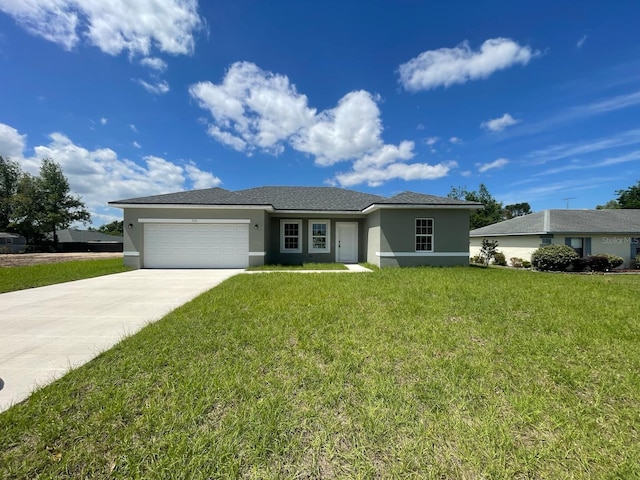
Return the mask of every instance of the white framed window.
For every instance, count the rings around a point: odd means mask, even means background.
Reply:
[[[295,220],[283,219],[281,222],[281,253],[302,253],[302,220]]]
[[[433,252],[433,238],[434,222],[433,218],[415,218],[415,252]]]
[[[330,220],[315,220],[311,219],[308,222],[309,253],[330,253]]]

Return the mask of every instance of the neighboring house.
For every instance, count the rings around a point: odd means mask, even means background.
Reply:
[[[483,207],[478,203],[408,192],[389,198],[332,187],[261,187],[237,191],[214,188],[114,201],[108,204],[124,210],[124,263],[137,268],[238,268],[266,264],[298,264],[306,262],[330,262],[353,263],[366,261],[382,267],[428,265],[467,265],[469,260],[469,211]]]
[[[531,255],[538,247],[550,244],[560,244],[572,246],[581,257],[596,254],[612,254],[624,258],[623,268],[633,267],[635,257],[640,251],[640,210],[631,209],[573,210],[547,210],[515,218],[470,231],[470,252],[473,257],[479,253],[483,239],[498,240],[498,251],[504,253],[507,260],[514,257],[530,260]]]
[[[110,235],[95,231],[72,229],[62,229],[56,233],[58,238],[58,249],[63,252],[121,252],[123,249],[123,236]]]
[[[26,250],[27,246],[26,242],[26,238],[20,235],[12,233],[0,232],[0,254],[5,253],[22,253]]]

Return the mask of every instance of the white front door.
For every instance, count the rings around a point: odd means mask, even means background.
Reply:
[[[358,224],[355,222],[336,222],[336,261],[342,263],[357,263],[358,259]]]

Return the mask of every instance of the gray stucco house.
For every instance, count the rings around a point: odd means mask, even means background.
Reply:
[[[0,254],[5,253],[21,253],[25,251],[27,247],[26,239],[24,236],[17,234],[5,232],[0,232]]]
[[[405,192],[390,198],[333,187],[260,187],[236,191],[214,188],[119,200],[108,204],[124,210],[124,263],[136,268],[238,268],[266,264],[298,264],[306,262],[330,262],[353,263],[366,261],[382,267],[427,265],[444,266],[469,264],[469,211],[483,207],[478,203],[417,193]]]
[[[610,254],[619,256],[625,260],[622,268],[632,267],[636,256],[640,251],[640,210],[629,209],[578,210],[564,209],[552,209],[519,217],[470,231],[470,252],[472,256],[479,253],[483,238],[498,240],[498,251],[504,253],[507,260],[514,257],[530,260],[531,255],[538,247],[550,244],[562,244],[572,246],[581,257],[596,254]]]

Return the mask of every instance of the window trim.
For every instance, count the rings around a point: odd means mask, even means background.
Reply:
[[[435,242],[435,222],[433,217],[418,217],[414,219],[414,251],[418,253],[434,252]],[[422,220],[427,220],[427,228],[430,224],[431,230],[431,234],[422,234],[417,232],[418,226],[418,221]],[[431,241],[431,249],[418,249],[418,237],[430,237]]]
[[[331,253],[331,221],[323,219],[308,219],[308,253]],[[313,235],[313,224],[326,224],[326,248],[313,248],[313,239],[315,235]]]
[[[281,219],[280,226],[280,253],[302,253],[302,219]],[[298,249],[285,248],[285,224],[298,224]]]

